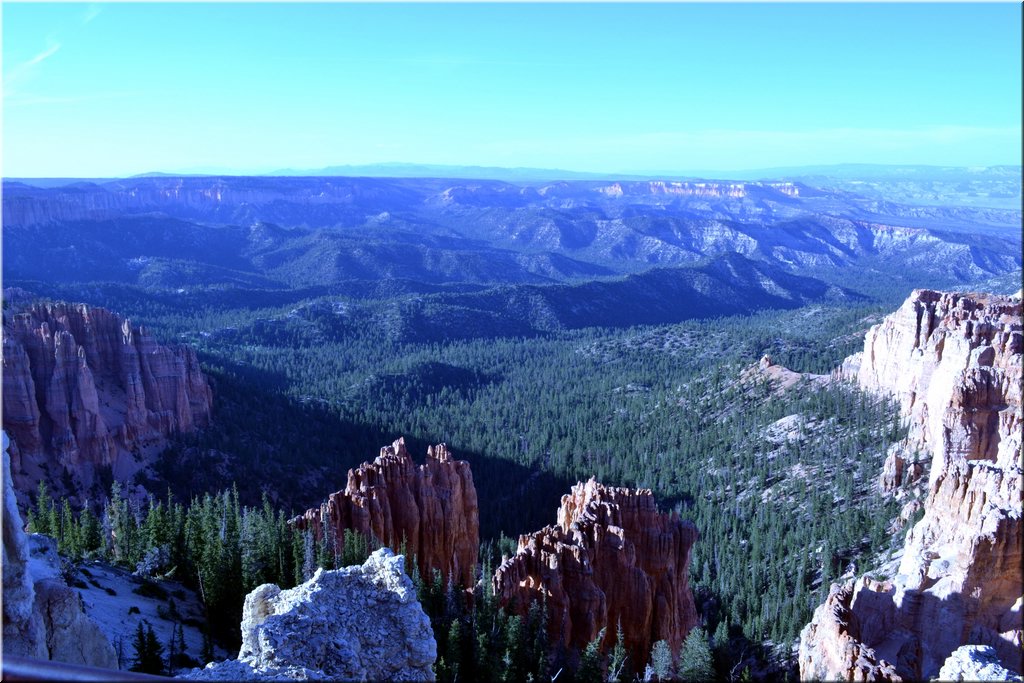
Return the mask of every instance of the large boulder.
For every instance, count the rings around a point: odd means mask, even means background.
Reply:
[[[435,679],[432,668],[437,650],[430,623],[417,599],[414,585],[404,570],[404,558],[383,547],[371,555],[363,565],[330,571],[319,569],[309,581],[293,589],[283,590],[271,583],[258,586],[246,597],[241,625],[242,643],[237,660],[208,664],[205,669],[195,669],[183,677],[195,680],[300,679],[325,680],[385,680],[426,681]]]
[[[1021,681],[1022,677],[1008,670],[1001,665],[993,648],[988,646],[968,645],[957,649],[948,657],[939,672],[938,681]]]

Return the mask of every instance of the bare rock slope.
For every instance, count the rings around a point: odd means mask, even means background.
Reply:
[[[557,524],[520,537],[517,554],[505,560],[495,572],[492,585],[501,603],[525,612],[530,603],[546,595],[551,640],[582,649],[605,628],[605,648],[615,643],[617,625],[621,623],[625,644],[634,662],[646,662],[654,642],[666,639],[676,653],[687,633],[699,622],[687,579],[690,551],[698,535],[693,525],[673,515],[659,513],[651,490],[606,487],[592,480],[575,485],[562,499]]]
[[[897,396],[910,427],[906,446],[889,457],[901,460],[906,452],[921,451],[931,456],[931,466],[924,516],[908,533],[902,559],[894,578],[878,581],[865,577],[845,586],[836,586],[801,634],[799,658],[801,677],[819,679],[921,679],[937,675],[942,664],[959,647],[972,644],[990,646],[1006,668],[1021,672],[1024,635],[1021,518],[1022,351],[1024,347],[1020,298],[916,290],[901,308],[867,333],[864,352],[846,360],[842,372],[866,389]],[[903,471],[904,462],[886,463],[892,473]]]

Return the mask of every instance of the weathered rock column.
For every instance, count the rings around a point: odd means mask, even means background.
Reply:
[[[501,603],[525,614],[531,602],[546,598],[549,614],[549,634],[552,641],[582,649],[605,628],[604,647],[615,644],[617,626],[621,623],[625,644],[634,662],[647,662],[653,643],[665,639],[676,652],[698,619],[688,580],[690,552],[698,534],[694,526],[676,516],[658,512],[651,490],[606,487],[592,479],[586,483],[578,483],[562,499],[558,514],[558,524],[520,537],[517,553],[503,562],[493,576],[494,591]]]
[[[469,463],[454,459],[443,443],[429,447],[425,464],[416,466],[406,449],[404,439],[400,438],[390,445],[383,447],[375,460],[349,471],[346,489],[331,494],[319,508],[313,508],[291,521],[299,528],[312,530],[318,541],[327,533],[332,536],[337,548],[342,548],[345,530],[355,531],[395,549],[404,546],[406,554],[416,557],[421,575],[428,578],[435,569],[441,572],[444,581],[471,588],[476,582],[474,574],[479,554],[479,515],[477,495]]]

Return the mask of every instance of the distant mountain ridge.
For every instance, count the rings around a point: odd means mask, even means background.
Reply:
[[[898,272],[907,268],[951,276],[953,283],[1009,273],[1020,268],[1020,212],[980,208],[911,206],[867,199],[844,191],[824,191],[802,183],[643,181],[564,181],[523,186],[499,181],[458,179],[157,177],[43,188],[6,181],[3,195],[4,276],[15,279],[73,281],[108,280],[158,287],[221,285],[270,288],[318,286],[353,280],[408,279],[424,282],[545,283],[634,273],[660,266],[692,265],[731,252],[784,269],[825,269],[838,274],[855,265]]]
[[[740,179],[764,179],[781,177],[794,179],[819,178],[831,178],[849,180],[878,180],[889,179],[918,180],[946,180],[970,177],[978,179],[1021,179],[1022,167],[1018,165],[962,166],[914,165],[894,165],[859,163],[840,163],[842,164],[776,167],[729,172],[728,176]]]
[[[434,164],[422,164],[393,162],[376,164],[335,165],[314,169],[280,169],[267,174],[271,176],[299,176],[312,177],[335,176],[400,178],[439,178],[520,181],[646,179],[655,175],[592,172],[524,167],[471,166]]]
[[[330,165],[317,168],[286,168],[257,172],[229,168],[180,171],[153,171],[120,177],[90,178],[57,177],[49,178],[26,178],[10,177],[5,180],[43,187],[51,187],[83,181],[100,183],[116,179],[184,177],[267,177],[288,176],[311,177],[339,176],[393,178],[440,178],[519,181],[585,180],[791,180],[813,178],[830,178],[842,180],[947,180],[968,178],[994,180],[1021,179],[1022,167],[1018,165],[954,166],[898,164],[846,163],[725,170],[690,169],[623,171],[588,171],[548,168],[390,162]]]
[[[383,326],[401,338],[425,341],[493,336],[530,336],[547,332],[590,327],[621,327],[678,322],[682,320],[748,313],[763,309],[795,308],[812,302],[860,300],[864,297],[813,278],[792,275],[784,270],[729,253],[698,267],[658,268],[621,278],[596,280],[576,284],[504,285],[476,292],[431,294],[390,304],[372,313],[373,324]]]

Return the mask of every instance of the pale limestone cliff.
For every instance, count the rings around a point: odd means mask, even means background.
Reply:
[[[924,517],[908,532],[903,555],[895,577],[882,583],[861,578],[853,586],[837,587],[801,634],[800,667],[802,677],[851,679],[860,675],[851,658],[870,649],[877,665],[867,677],[917,679],[934,676],[948,656],[962,644],[990,645],[1005,666],[1019,672],[1022,666],[1022,543],[1021,506],[1022,352],[1024,344],[1020,299],[983,294],[962,294],[917,290],[898,311],[867,332],[864,352],[844,362],[843,373],[868,390],[895,395],[911,430],[902,452],[924,451],[931,461]],[[906,462],[887,463],[885,476],[894,487]]]
[[[345,530],[353,530],[393,548],[404,547],[405,552],[416,557],[421,575],[428,578],[437,569],[446,583],[451,579],[455,584],[470,588],[475,582],[474,572],[479,553],[479,516],[477,496],[469,463],[453,459],[444,443],[429,447],[425,464],[416,466],[406,449],[404,439],[400,438],[391,445],[383,447],[375,460],[349,471],[346,489],[334,493],[318,508],[311,509],[292,521],[299,528],[311,529],[318,541],[327,531],[339,549],[343,546]]]
[[[799,188],[791,182],[764,183],[760,182],[708,182],[662,181],[654,180],[623,183],[619,182],[596,188],[596,191],[608,197],[638,196],[651,195],[655,196],[662,195],[704,199],[713,198],[743,198],[748,196],[751,188],[767,188],[789,197],[799,197]]]
[[[549,614],[549,634],[551,641],[582,649],[605,628],[605,648],[615,643],[617,625],[621,624],[626,647],[635,662],[646,662],[653,643],[665,639],[676,652],[687,634],[699,622],[688,582],[689,554],[698,534],[693,526],[675,516],[658,512],[651,490],[605,487],[592,479],[585,484],[579,483],[562,499],[555,525],[520,537],[517,553],[503,562],[492,577],[494,590],[501,603],[524,614],[531,603],[545,597]]]
[[[404,570],[404,558],[383,547],[372,554],[363,565],[331,571],[318,569],[312,580],[286,591],[270,583],[255,588],[245,599],[241,626],[242,643],[238,659],[209,664],[181,677],[197,680],[378,680],[423,681],[434,680],[432,666],[438,652],[429,620],[417,600],[415,586]]]
[[[190,431],[209,422],[213,394],[192,349],[160,346],[146,331],[104,309],[81,304],[37,303],[11,315],[5,313],[3,348],[3,424],[12,439],[12,472],[18,492],[30,492],[41,478],[54,486],[66,472],[84,488],[90,484],[98,467],[110,467],[115,477],[126,478],[145,465],[145,455],[160,449],[170,434]]]

